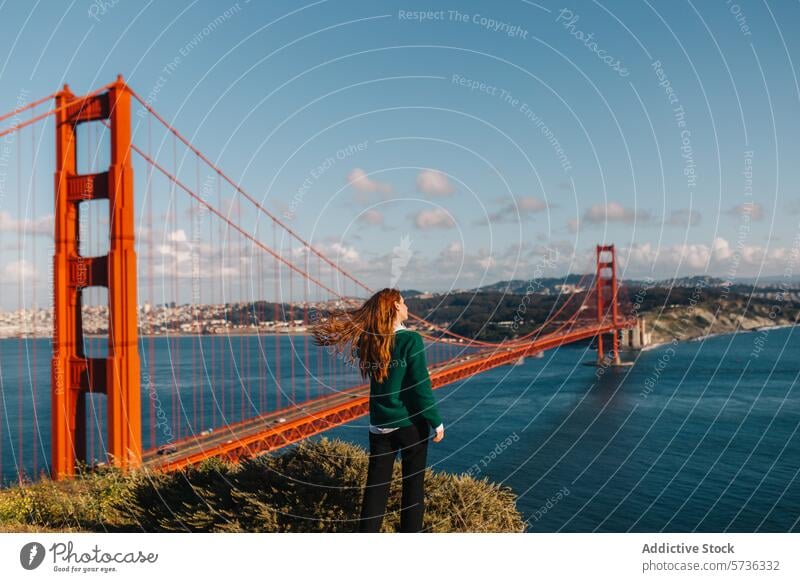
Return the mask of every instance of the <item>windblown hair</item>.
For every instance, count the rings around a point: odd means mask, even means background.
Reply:
[[[392,351],[394,344],[394,324],[397,310],[393,302],[399,302],[401,298],[399,290],[395,288],[384,288],[374,294],[356,309],[333,311],[325,318],[310,325],[310,331],[317,346],[330,346],[344,355],[347,362],[358,366],[362,378],[371,378],[381,382],[388,377]]]

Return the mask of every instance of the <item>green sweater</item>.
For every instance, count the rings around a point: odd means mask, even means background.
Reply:
[[[370,423],[381,428],[392,428],[409,426],[422,416],[435,429],[442,421],[437,409],[427,368],[422,336],[416,330],[398,329],[395,333],[395,340],[389,367],[389,377],[380,383],[372,379],[370,383]]]

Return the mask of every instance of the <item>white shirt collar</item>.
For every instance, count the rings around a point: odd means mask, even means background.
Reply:
[[[395,332],[401,329],[407,329],[403,323],[401,322],[397,324],[396,325],[394,329]]]

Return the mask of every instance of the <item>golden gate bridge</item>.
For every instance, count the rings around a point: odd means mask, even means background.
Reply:
[[[312,317],[330,307],[352,306],[374,290],[311,244],[234,180],[121,79],[82,96],[75,96],[68,87],[0,116],[0,133],[6,154],[16,149],[17,221],[6,214],[6,230],[17,230],[16,280],[4,282],[16,286],[18,306],[50,304],[53,310],[22,320],[19,338],[2,340],[3,417],[9,443],[0,447],[0,461],[11,455],[19,482],[46,471],[54,480],[73,477],[80,463],[175,470],[214,456],[235,460],[275,450],[368,414],[369,389],[352,368],[310,345],[305,329]],[[594,339],[598,364],[619,365],[620,335],[643,332],[617,279],[615,246],[597,244],[595,272],[583,276],[577,287],[587,291],[568,294],[532,332],[497,343],[466,337],[410,312],[410,320],[425,338],[430,375],[435,389],[562,345]],[[46,230],[52,235],[52,288],[46,294],[31,280],[42,251],[34,240]],[[233,333],[205,333],[198,315],[214,305],[218,321],[239,321]],[[43,143],[53,143],[54,188],[41,189],[37,174],[48,162]],[[36,197],[41,190],[54,198],[52,222],[36,217]],[[48,318],[53,340],[46,346],[34,338],[38,323]],[[42,429],[50,423],[49,464]],[[105,320],[98,326],[87,317],[93,313]],[[273,303],[266,301],[271,280]]]

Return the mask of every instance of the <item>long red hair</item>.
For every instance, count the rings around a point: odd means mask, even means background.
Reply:
[[[309,329],[317,346],[330,346],[344,355],[347,362],[358,366],[362,379],[368,377],[380,382],[388,378],[392,350],[394,343],[394,325],[397,312],[394,302],[400,302],[401,298],[399,290],[395,288],[384,288],[374,294],[358,308],[349,310],[337,310],[329,313],[327,317],[312,324]]]

